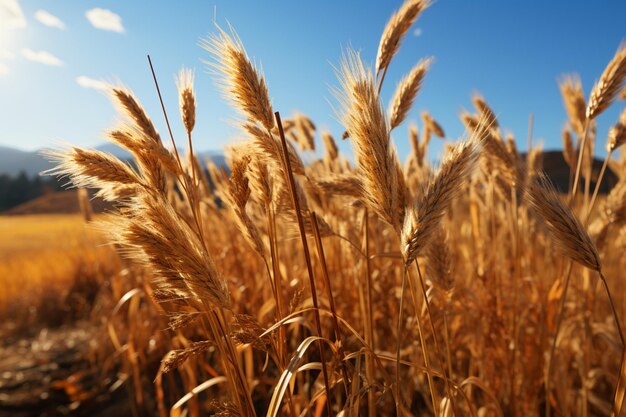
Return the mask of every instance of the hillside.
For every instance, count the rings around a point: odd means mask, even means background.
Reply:
[[[48,193],[12,208],[1,214],[10,215],[47,214],[65,214],[80,213],[77,191],[76,189]],[[92,198],[91,203],[94,212],[99,213],[105,212],[113,206],[99,198]]]
[[[0,146],[0,174],[6,174],[12,176],[17,176],[20,172],[24,172],[30,177],[36,176],[40,172],[52,168],[52,164],[37,152],[33,152],[23,151],[9,147],[4,146]]]
[[[569,188],[569,182],[570,168],[566,163],[560,150],[552,150],[543,152],[543,169],[557,189],[562,192],[566,192]],[[607,169],[601,186],[600,193],[608,193],[618,181],[617,175],[610,169]],[[591,186],[591,191],[595,186],[595,182],[603,164],[602,160],[595,158],[593,164],[593,172]]]

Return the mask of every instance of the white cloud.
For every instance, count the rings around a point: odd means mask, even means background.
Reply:
[[[108,90],[108,84],[100,80],[98,80],[85,76],[80,76],[76,78],[77,84],[84,88],[89,88],[99,90]]]
[[[0,49],[0,60],[12,60],[14,59],[14,55],[12,51],[4,49]]]
[[[418,37],[422,35],[422,29],[420,28],[416,28],[415,30],[414,28],[413,35],[416,37]]]
[[[65,23],[61,19],[54,15],[42,9],[36,11],[34,15],[36,20],[37,20],[41,23],[46,26],[63,30],[65,27]]]
[[[89,21],[94,27],[99,29],[111,31],[124,34],[125,30],[123,26],[121,17],[117,14],[109,10],[100,8],[95,8],[87,11],[86,16]]]
[[[22,10],[17,0],[0,0],[0,29],[20,29],[26,27],[26,21]]]
[[[2,63],[0,63],[0,76],[2,76],[7,75],[10,71],[8,66]]]
[[[29,48],[25,48],[21,50],[22,56],[27,59],[36,62],[46,65],[53,66],[63,66],[64,64],[59,58],[52,54],[46,51],[35,51]]]

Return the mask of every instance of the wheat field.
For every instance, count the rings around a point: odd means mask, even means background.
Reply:
[[[460,114],[467,135],[447,143],[437,162],[428,157],[429,142],[446,138],[443,127],[425,111],[406,137],[393,130],[407,118],[431,65],[431,58],[419,59],[399,82],[391,99],[385,103],[379,95],[388,69],[410,28],[430,4],[428,0],[406,0],[386,24],[373,66],[349,48],[336,66],[337,80],[333,93],[343,132],[318,131],[315,122],[301,113],[288,118],[270,98],[271,89],[232,28],[217,28],[202,44],[226,101],[240,112],[238,125],[245,140],[226,149],[229,171],[194,156],[193,138],[197,115],[193,72],[183,69],[177,77],[179,113],[186,131],[159,133],[137,97],[126,87],[111,86],[109,94],[124,120],[107,131],[107,139],[133,154],[133,165],[101,151],[72,147],[48,153],[58,165],[50,174],[68,177],[74,186],[93,189],[116,209],[91,221],[88,234],[74,217],[54,222],[59,231],[80,229],[41,260],[32,275],[34,286],[48,279],[40,265],[55,264],[45,272],[70,277],[76,265],[106,265],[93,274],[102,282],[111,281],[94,323],[107,335],[91,361],[94,369],[115,369],[134,415],[312,416],[616,416],[623,415],[626,387],[625,347],[622,324],[626,318],[623,251],[626,244],[626,163],[618,154],[626,138],[626,110],[605,138],[596,137],[596,120],[610,106],[623,106],[626,71],[626,45],[621,44],[587,97],[577,76],[563,77],[559,84],[568,118],[563,134],[563,155],[570,171],[569,190],[559,194],[542,171],[542,149],[537,146],[522,154],[483,96],[473,96],[474,109]],[[607,196],[596,193],[608,169],[620,179]],[[599,174],[593,169],[593,149],[605,145],[609,153]],[[405,139],[412,145],[409,157],[401,161],[394,143]],[[337,140],[350,141],[352,156],[338,152]],[[4,283],[10,301],[21,289]],[[34,238],[23,237],[25,257]],[[30,263],[16,261],[13,270],[25,269]],[[0,222],[3,238],[12,239]],[[316,155],[304,161],[301,154]]]
[[[98,231],[86,224],[82,215],[50,215],[0,216],[0,299],[0,315],[14,319],[3,324],[2,329],[7,325],[47,324],[62,321],[66,315],[70,317],[78,310],[87,310],[92,308],[86,300],[72,299],[68,306],[68,302],[75,293],[98,292],[100,285],[120,268],[114,249],[107,245],[105,239]]]

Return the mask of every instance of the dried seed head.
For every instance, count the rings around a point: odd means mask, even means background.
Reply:
[[[626,181],[620,180],[607,196],[605,208],[605,214],[610,224],[611,223],[622,223],[626,221]]]
[[[266,329],[262,327],[258,321],[254,317],[243,314],[237,314],[234,318],[232,333],[232,337],[238,342],[244,344],[250,344],[255,348],[262,351],[267,351],[272,343],[271,337],[268,335],[262,336]]]
[[[236,225],[246,240],[257,253],[262,257],[265,255],[265,248],[259,232],[256,226],[252,221],[246,212],[246,206],[251,193],[246,175],[247,168],[250,162],[250,156],[244,156],[233,161],[231,168],[231,176],[229,180],[228,191],[226,197],[227,201],[233,212]]]
[[[141,181],[137,174],[131,167],[114,156],[105,152],[94,150],[88,150],[76,147],[70,149],[65,151],[48,151],[43,154],[58,165],[56,167],[45,172],[45,174],[69,177],[74,185],[78,187],[101,189],[108,185],[124,185],[133,187],[137,187],[141,185]]]
[[[445,138],[445,133],[441,125],[427,112],[425,111],[421,113],[422,122],[423,121],[425,126],[428,126],[429,131],[433,133],[436,136],[440,138]]]
[[[176,291],[187,298],[206,302],[215,307],[230,309],[230,295],[223,277],[218,272],[213,259],[206,250],[199,237],[179,215],[164,197],[158,194],[143,193],[137,196],[134,205],[128,207],[126,224],[117,225],[118,243],[130,250],[133,257],[154,271],[154,283],[157,288]]]
[[[199,354],[206,351],[214,345],[212,341],[202,341],[198,342],[194,342],[184,349],[170,350],[161,361],[161,371],[164,373],[168,373],[182,365],[190,356]]]
[[[318,188],[326,194],[331,195],[337,195],[350,196],[360,198],[362,186],[358,178],[352,174],[344,174],[340,175],[333,175],[326,177],[316,179],[315,183]]]
[[[505,138],[506,148],[508,152],[513,158],[513,159],[517,159],[519,155],[518,154],[515,138],[512,133],[507,133]]]
[[[481,95],[477,94],[473,96],[472,100],[475,107],[479,112],[483,121],[484,125],[487,129],[499,130],[499,125],[496,116],[492,109]]]
[[[392,15],[385,28],[381,37],[377,54],[375,71],[377,76],[388,66],[391,60],[398,50],[401,42],[408,31],[418,17],[430,4],[429,0],[406,0],[400,8]]]
[[[392,130],[404,121],[409,111],[413,104],[415,98],[421,87],[422,82],[433,60],[432,58],[427,58],[419,62],[398,84],[395,92],[390,104],[389,112],[389,121],[390,129]]]
[[[247,117],[260,123],[266,129],[270,131],[274,126],[274,116],[268,91],[264,78],[260,72],[249,59],[240,40],[232,28],[230,28],[231,34],[226,33],[223,29],[217,27],[218,33],[212,35],[207,39],[203,40],[201,44],[206,50],[213,54],[217,62],[209,64],[222,75],[221,83],[225,94]]]
[[[452,257],[448,248],[448,236],[443,227],[439,226],[435,230],[428,246],[427,251],[427,273],[434,285],[447,292],[452,290],[454,283],[454,276],[452,273]]]
[[[194,311],[196,312],[173,312],[169,314],[168,327],[172,330],[177,330],[181,329],[185,327],[201,316],[200,312]]]
[[[335,161],[338,157],[338,149],[335,141],[333,137],[329,132],[324,131],[321,133],[322,141],[324,142],[325,152],[325,159],[328,161]]]
[[[162,141],[152,122],[141,105],[130,90],[120,87],[115,87],[110,90],[110,92],[115,101],[123,113],[135,123],[136,128],[149,138],[157,142]]]
[[[451,202],[461,190],[479,154],[479,142],[477,138],[473,137],[456,146],[448,155],[447,159],[443,162],[439,171],[433,179],[429,181],[426,190],[422,193],[423,197],[414,205],[407,209],[403,227],[401,231],[401,249],[406,265],[410,264],[428,244]]]
[[[193,89],[194,79],[194,73],[192,70],[183,68],[180,71],[176,80],[179,96],[179,104],[182,120],[188,135],[190,135],[195,125],[196,101]]]
[[[343,60],[338,75],[342,88],[336,95],[340,102],[341,108],[339,117],[352,140],[356,160],[359,170],[359,177],[363,186],[363,197],[366,204],[386,222],[398,230],[401,226],[404,207],[400,207],[400,202],[398,193],[397,158],[395,150],[390,142],[389,128],[384,111],[381,104],[372,73],[366,70],[359,55],[350,50]]]
[[[586,112],[586,117],[590,120],[594,119],[610,105],[615,98],[621,88],[623,87],[626,76],[626,43],[622,43],[613,58],[608,64],[599,80],[594,86],[589,98],[588,106]]]
[[[296,114],[293,119],[295,124],[296,129],[291,131],[292,135],[290,136],[293,140],[299,147],[302,151],[309,150],[315,150],[315,142],[314,138],[315,132],[315,126],[311,120],[306,116],[302,114]]]
[[[624,109],[621,114],[618,123],[613,126],[609,131],[608,139],[607,141],[606,148],[608,152],[612,152],[616,149],[622,146],[626,141],[626,109]]]
[[[564,106],[566,110],[570,124],[576,133],[580,135],[584,134],[584,128],[586,117],[586,105],[581,82],[578,75],[569,75],[564,77],[559,83],[559,86],[563,100]]]
[[[466,111],[464,111],[460,114],[460,118],[467,130],[467,131],[471,133],[476,131],[480,123],[479,122],[479,118],[473,115]]]
[[[273,165],[282,173],[283,172],[282,153],[282,146],[279,140],[272,135],[255,124],[250,122],[242,123],[242,128],[251,137],[255,152],[266,162]],[[304,175],[304,164],[293,146],[288,142],[287,144],[291,167],[294,173],[300,175]]]
[[[539,173],[529,185],[528,190],[528,200],[530,205],[545,222],[549,232],[558,247],[565,255],[587,267],[594,270],[600,270],[600,259],[596,249],[584,228],[575,215],[562,201],[545,175]]]
[[[251,185],[251,190],[255,198],[266,206],[267,206],[271,203],[273,190],[273,183],[268,166],[268,165],[261,160],[257,154],[251,154],[251,162],[247,171],[248,178]]]

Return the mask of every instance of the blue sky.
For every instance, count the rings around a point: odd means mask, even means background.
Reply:
[[[72,0],[0,0],[0,144],[30,151],[62,142],[91,146],[103,143],[103,132],[118,120],[109,100],[98,90],[79,86],[77,78],[123,82],[137,94],[163,135],[166,131],[146,59],[151,54],[176,135],[184,142],[182,124],[178,121],[176,88],[172,77],[183,65],[195,69],[198,104],[195,145],[200,150],[219,149],[238,135],[230,122],[237,116],[221,96],[202,60],[210,58],[197,42],[214,30],[213,17],[223,26],[229,21],[239,34],[250,56],[263,68],[275,109],[286,118],[296,110],[309,114],[318,126],[328,128],[338,137],[342,132],[331,105],[336,103],[329,88],[337,84],[333,66],[339,62],[343,47],[352,46],[371,64],[375,57],[379,38],[388,18],[402,1],[239,1],[91,0],[85,3]],[[529,113],[535,113],[534,138],[548,149],[561,147],[560,132],[566,118],[556,82],[562,74],[574,72],[580,74],[586,95],[626,35],[626,0],[610,0],[594,2],[568,1],[437,0],[419,19],[392,63],[381,95],[388,101],[398,79],[424,56],[436,57],[408,120],[417,120],[420,110],[427,110],[442,124],[449,139],[455,139],[464,132],[457,115],[464,108],[470,109],[472,93],[481,92],[499,115],[500,124],[514,133],[521,148],[525,148]],[[616,120],[625,102],[619,102],[599,117],[598,151],[601,155],[607,130]],[[402,156],[408,151],[406,122],[392,134]],[[439,151],[441,142],[434,142],[431,157]],[[349,144],[342,142],[342,150],[349,151]]]

